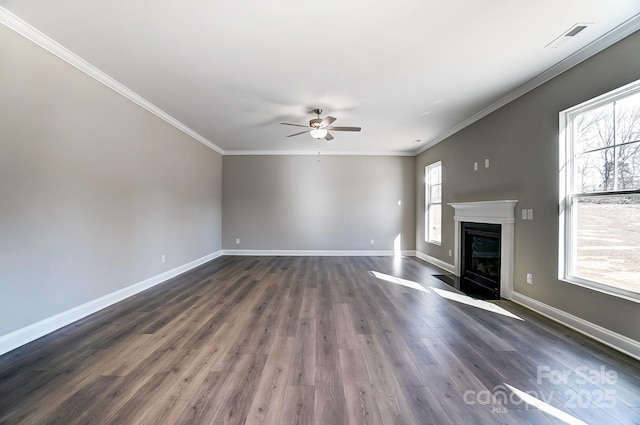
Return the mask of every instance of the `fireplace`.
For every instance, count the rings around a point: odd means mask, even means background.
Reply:
[[[455,231],[453,257],[454,255],[454,273],[459,279],[462,285],[465,281],[461,275],[464,268],[462,263],[464,254],[462,247],[463,241],[462,224],[469,223],[476,225],[484,225],[491,224],[499,226],[499,249],[500,253],[499,268],[499,297],[507,299],[511,299],[513,287],[514,230],[515,219],[514,212],[517,200],[498,200],[496,201],[489,201],[454,203],[448,204],[455,209],[454,220],[456,224]],[[480,266],[484,271],[486,266]]]
[[[479,294],[485,299],[500,299],[500,272],[501,264],[500,260],[501,252],[500,246],[501,228],[500,224],[461,222],[461,267],[462,265],[460,285],[470,292]]]

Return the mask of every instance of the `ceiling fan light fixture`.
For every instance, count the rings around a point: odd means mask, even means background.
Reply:
[[[320,139],[324,138],[327,134],[328,131],[326,129],[320,128],[318,129],[313,129],[310,131],[310,135],[314,138],[316,139]]]

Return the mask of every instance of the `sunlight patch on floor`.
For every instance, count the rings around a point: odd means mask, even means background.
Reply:
[[[422,292],[430,293],[428,290],[417,282],[412,281],[400,278],[375,271],[370,272],[377,278],[389,282],[421,291]]]
[[[544,412],[570,425],[588,425],[587,423],[559,409],[554,407],[547,403],[525,392],[511,386],[505,383],[504,385],[510,389],[516,396],[529,405],[535,407]]]
[[[502,315],[524,321],[525,320],[503,308],[493,303],[486,301],[475,299],[465,295],[432,287],[431,289],[440,296],[444,298],[471,306]]]

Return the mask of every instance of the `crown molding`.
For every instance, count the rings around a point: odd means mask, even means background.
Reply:
[[[254,150],[249,150],[245,151],[237,150],[232,151],[228,150],[224,151],[224,156],[400,156],[415,157],[415,152],[397,151],[384,152],[380,151],[373,151],[369,152],[365,151],[361,152],[353,151],[301,151],[286,150],[282,151]]]
[[[416,156],[486,116],[552,79],[593,56],[632,34],[640,29],[640,13],[639,13],[561,61],[536,76],[490,105],[430,141],[419,149],[413,152]]]
[[[224,150],[147,100],[75,54],[6,9],[0,6],[0,23],[19,34],[103,84],[176,128],[184,133],[220,154],[224,154]]]
[[[53,54],[168,123],[189,136],[222,155],[318,155],[317,151],[266,151],[262,150],[246,151],[226,151],[178,120],[100,70],[1,6],[0,7],[0,23]],[[320,151],[320,155],[387,156],[416,156],[493,112],[614,44],[640,29],[640,13],[546,70],[490,105],[433,139],[415,151],[361,152]]]

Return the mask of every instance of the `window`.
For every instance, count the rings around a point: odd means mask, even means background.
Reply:
[[[430,165],[425,168],[425,241],[439,245],[441,242],[441,225],[442,221],[441,217],[442,207],[442,180],[441,161]]]
[[[640,80],[622,88],[562,112],[560,119],[560,278],[578,284],[630,299],[640,301]]]

